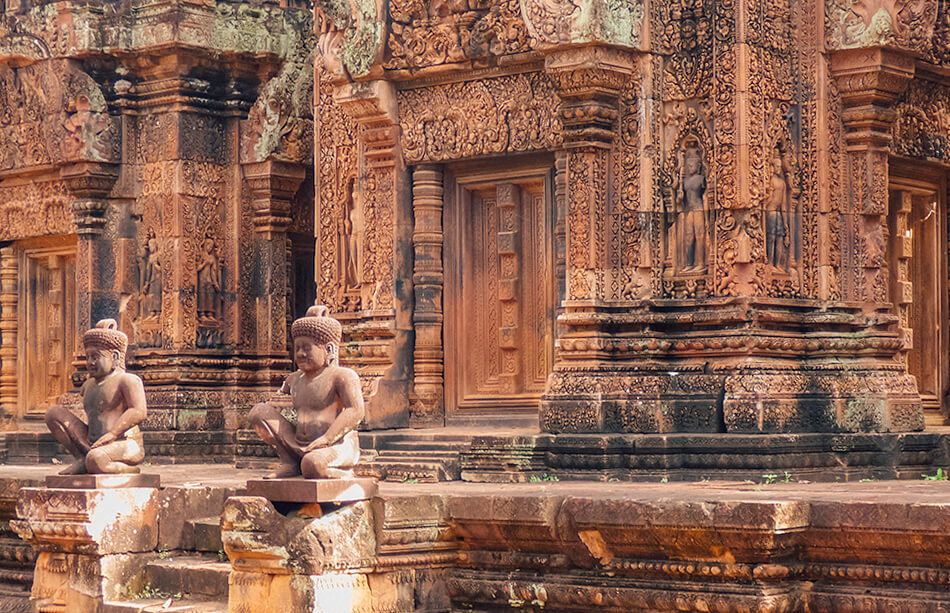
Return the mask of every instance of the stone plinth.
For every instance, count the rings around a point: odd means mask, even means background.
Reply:
[[[20,490],[17,502],[17,520],[11,522],[12,528],[38,552],[31,599],[37,610],[62,611],[66,613],[96,611],[104,601],[119,597],[123,587],[139,573],[154,555],[158,537],[158,489],[142,487],[123,487],[105,489],[27,488]]]
[[[260,496],[228,498],[222,516],[222,541],[232,564],[229,599],[229,613],[257,613],[285,611],[343,612],[369,610],[413,610],[412,590],[399,590],[400,582],[393,572],[380,571],[378,562],[375,503],[366,500],[353,503],[314,519],[284,516],[268,501]]]
[[[74,475],[51,475],[46,477],[46,484],[47,488],[74,489],[94,489],[131,488],[137,487],[144,488],[160,488],[160,476],[156,474],[137,474],[96,474]]]
[[[251,480],[247,481],[247,492],[249,496],[261,496],[271,501],[309,503],[347,503],[371,499],[377,492],[376,480],[367,478],[351,479],[316,479],[292,478],[285,479]]]

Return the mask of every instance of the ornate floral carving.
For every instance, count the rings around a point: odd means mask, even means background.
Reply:
[[[518,0],[503,0],[499,2],[486,2],[482,0],[465,0],[461,3],[444,0],[395,0],[390,3],[391,30],[388,43],[388,58],[384,66],[389,69],[417,68],[489,56],[498,56],[530,50],[526,28],[521,16]]]
[[[0,187],[0,202],[4,203],[0,211],[0,240],[11,240],[39,236],[76,233],[76,227],[72,210],[70,204],[72,199],[62,182],[33,182],[11,186]]]
[[[403,153],[407,162],[450,160],[491,154],[554,149],[559,145],[561,130],[560,122],[555,112],[560,102],[549,80],[544,74],[532,73],[431,87],[424,90],[403,90],[398,97],[402,130]]]

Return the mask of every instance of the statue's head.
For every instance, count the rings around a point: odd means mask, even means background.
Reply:
[[[126,334],[117,329],[117,322],[113,319],[103,319],[98,322],[95,327],[85,332],[82,338],[86,356],[87,369],[91,375],[97,379],[103,378],[117,368],[125,369],[125,361],[128,338]]]
[[[324,305],[316,305],[309,308],[305,316],[294,321],[291,328],[291,332],[294,342],[294,357],[298,367],[305,372],[317,370],[336,361],[340,344],[342,340],[342,326],[339,321],[329,316],[329,309]]]

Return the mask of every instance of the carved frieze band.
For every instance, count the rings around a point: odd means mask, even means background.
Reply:
[[[561,127],[556,111],[559,100],[548,77],[539,72],[400,91],[398,95],[403,154],[407,163],[450,160],[496,154],[557,149],[560,145]]]

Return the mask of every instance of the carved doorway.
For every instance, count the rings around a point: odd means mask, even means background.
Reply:
[[[20,247],[19,270],[19,359],[18,364],[20,418],[42,421],[45,410],[72,386],[70,378],[73,358],[76,354],[77,328],[76,297],[76,249],[74,243],[51,239],[25,243]]]
[[[451,424],[486,419],[531,423],[537,419],[537,407],[553,362],[555,296],[552,170],[548,167],[498,172],[446,173],[446,196],[446,419]]]
[[[905,341],[905,359],[909,373],[915,376],[929,425],[942,425],[948,416],[947,393],[950,379],[947,313],[947,258],[948,254],[946,204],[947,185],[945,175],[941,172],[916,165],[912,168],[897,162],[891,166],[889,223],[891,300],[899,318]]]

